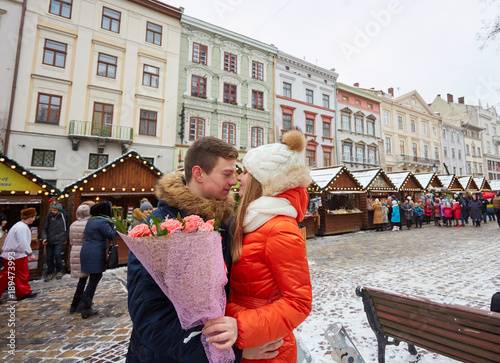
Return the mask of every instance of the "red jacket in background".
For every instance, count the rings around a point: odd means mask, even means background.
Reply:
[[[455,219],[459,220],[461,217],[461,208],[459,203],[457,202],[456,201],[453,205],[452,209],[454,218]]]

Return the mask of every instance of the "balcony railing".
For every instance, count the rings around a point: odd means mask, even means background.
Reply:
[[[378,166],[379,165],[377,161],[378,160],[372,160],[364,158],[363,159],[351,157],[352,158],[344,157],[343,158],[343,162],[345,163],[349,163],[362,164]]]
[[[439,159],[433,159],[408,155],[400,155],[398,160],[403,162],[416,163],[421,164],[428,165],[432,166],[434,164],[439,165],[440,162]]]
[[[500,143],[500,136],[496,135],[495,134],[492,138],[494,143]]]
[[[85,137],[129,142],[133,141],[133,128],[131,127],[95,122],[76,120],[71,120],[69,126],[69,131],[68,136],[73,137]]]

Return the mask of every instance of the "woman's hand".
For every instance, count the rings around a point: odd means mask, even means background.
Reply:
[[[243,358],[250,360],[271,359],[275,358],[279,354],[278,350],[283,344],[283,338],[273,341],[267,343],[257,347],[249,348],[243,350]]]
[[[225,316],[219,318],[213,319],[206,322],[203,329],[203,334],[207,336],[207,342],[212,343],[215,348],[219,350],[226,350],[231,348],[236,341],[238,337],[238,328],[236,319],[229,317]]]

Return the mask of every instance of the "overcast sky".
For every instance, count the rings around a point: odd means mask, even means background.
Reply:
[[[500,12],[500,8],[488,5],[486,0],[280,0],[161,0],[173,6],[184,7],[186,14],[275,46],[283,51],[328,69],[335,68],[341,82],[351,85],[358,81],[361,87],[386,90],[394,86],[396,97],[416,89],[429,104],[440,93],[445,100],[447,92],[453,94],[455,102],[463,95],[467,104],[477,104],[480,98],[482,106],[494,105],[500,113],[500,40],[481,51],[476,37],[482,30],[482,19],[489,19]]]

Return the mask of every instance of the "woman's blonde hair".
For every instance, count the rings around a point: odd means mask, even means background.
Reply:
[[[250,173],[247,178],[244,193],[244,195],[240,201],[232,227],[231,254],[233,263],[237,263],[241,257],[243,239],[244,235],[243,230],[243,223],[250,203],[262,196],[262,186]]]

